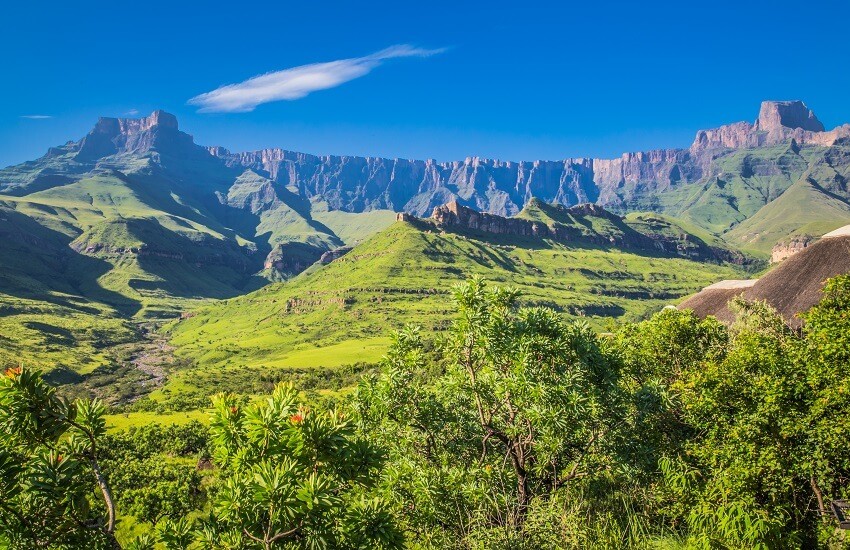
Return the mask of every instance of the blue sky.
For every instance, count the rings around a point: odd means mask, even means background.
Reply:
[[[50,146],[82,137],[100,116],[119,116],[161,108],[178,115],[182,128],[203,144],[245,150],[276,146],[304,152],[452,160],[474,155],[516,160],[557,159],[573,156],[615,156],[625,151],[688,145],[697,129],[755,118],[762,99],[804,99],[828,128],[850,121],[850,65],[846,36],[850,3],[762,1],[662,2],[457,2],[189,2],[18,2],[4,8],[0,23],[0,166],[39,157]]]

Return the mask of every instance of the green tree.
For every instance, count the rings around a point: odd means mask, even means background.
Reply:
[[[796,548],[817,546],[823,521],[816,511],[820,484],[832,489],[843,481],[829,467],[847,467],[837,448],[824,445],[824,437],[831,433],[846,442],[850,432],[847,422],[824,424],[823,394],[837,395],[848,387],[848,372],[835,370],[833,341],[821,339],[822,331],[850,331],[850,319],[827,311],[828,302],[817,307],[811,315],[812,323],[801,334],[791,330],[774,310],[763,302],[733,301],[738,316],[724,352],[693,361],[670,386],[681,407],[681,417],[694,433],[685,444],[660,462],[667,480],[662,497],[675,504],[669,508],[686,523],[689,540],[695,546],[738,548]],[[845,417],[849,402],[845,399],[830,402]],[[819,505],[824,512],[823,496]]]
[[[214,398],[211,431],[214,458],[222,473],[222,480],[214,499],[215,516],[202,527],[202,539],[208,543],[244,535],[248,542],[266,549],[275,547],[300,548],[400,548],[404,542],[388,503],[368,496],[368,489],[376,480],[384,457],[375,447],[355,435],[353,426],[338,410],[321,414],[298,404],[296,391],[289,385],[279,385],[268,400],[241,408],[233,396],[219,395]]]
[[[566,484],[608,467],[605,450],[616,428],[619,406],[618,365],[602,352],[596,337],[585,322],[569,323],[550,308],[518,308],[516,291],[489,287],[479,278],[455,287],[458,316],[438,350],[443,373],[434,379],[423,379],[421,373],[430,371],[417,329],[408,328],[397,335],[386,358],[382,376],[365,381],[359,389],[357,406],[364,431],[375,435],[392,453],[391,479],[397,497],[407,500],[414,513],[412,524],[434,522],[454,528],[458,537],[473,528],[468,522],[502,526],[510,530],[521,530],[533,499],[546,497]]]
[[[7,369],[0,383],[0,527],[13,548],[119,547],[114,535],[116,517],[111,488],[100,467],[100,444],[105,432],[104,408],[99,401],[79,400],[70,403],[57,396],[54,390],[41,379],[39,372],[23,368]],[[91,498],[95,493],[100,496],[99,502]]]

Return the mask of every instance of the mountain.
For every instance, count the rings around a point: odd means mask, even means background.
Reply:
[[[306,276],[346,258],[345,253],[392,225],[398,212],[421,217],[434,213],[445,218],[433,230],[457,236],[457,230],[447,228],[455,217],[470,235],[477,235],[470,222],[525,228],[532,233],[507,237],[550,241],[547,247],[614,248],[629,258],[658,256],[667,262],[678,256],[703,262],[745,264],[750,261],[738,248],[766,257],[777,243],[797,242],[847,223],[850,212],[850,124],[828,131],[802,102],[764,102],[755,123],[742,122],[699,132],[690,148],[628,153],[619,158],[521,162],[472,158],[450,162],[312,155],[275,149],[241,153],[196,144],[173,116],[160,110],[140,119],[101,118],[84,138],[51,148],[42,158],[0,170],[0,295],[0,304],[11,312],[4,319],[8,350],[19,350],[63,332],[88,365],[109,362],[98,342],[132,339],[134,328],[125,321],[170,318],[215,301],[244,295],[273,281],[285,281],[307,270]],[[595,295],[576,300],[593,310],[619,315],[635,307],[598,309]],[[27,313],[39,310],[52,317],[48,324],[31,326]],[[463,246],[454,247],[458,254],[475,254]],[[659,295],[663,283],[649,293]],[[566,264],[556,269],[572,273]],[[76,318],[72,327],[62,320]]]
[[[366,236],[349,221],[246,167],[229,167],[179,129],[176,118],[159,110],[142,119],[101,119],[83,139],[50,149],[41,159],[0,170],[0,209],[17,214],[2,221],[9,233],[20,232],[19,222],[51,232],[55,253],[73,263],[81,256],[100,260],[104,267],[89,287],[76,289],[86,296],[100,288],[111,291],[102,299],[125,314],[143,317],[171,316],[201,300],[234,296],[261,285],[269,279],[280,280],[305,269],[325,253],[347,243],[328,226],[335,226],[352,243]],[[394,219],[394,213],[374,211],[362,217],[369,231],[383,227]],[[56,279],[73,278],[62,266],[51,274]],[[324,221],[311,217],[314,207]]]
[[[185,263],[176,270],[203,279],[211,265],[221,273],[194,297],[199,299],[241,294],[270,280],[283,280],[305,269],[324,253],[360,241],[393,221],[395,211],[428,216],[435,208],[452,201],[479,211],[505,216],[519,214],[533,198],[566,206],[592,202],[616,213],[653,212],[765,256],[775,244],[790,235],[842,226],[850,209],[847,179],[850,175],[850,124],[826,132],[813,112],[801,102],[764,101],[755,123],[742,122],[698,132],[691,148],[628,153],[617,159],[576,158],[557,161],[513,162],[472,157],[454,162],[311,155],[275,149],[241,153],[196,145],[190,135],[180,131],[176,117],[160,110],[140,119],[102,118],[83,139],[50,149],[45,157],[0,171],[0,200],[4,205],[64,234],[83,255],[121,257],[125,263],[138,263],[139,255]],[[152,266],[133,276],[157,287],[158,296],[139,294],[139,288],[117,280],[108,288],[131,298],[143,315],[160,315],[176,309],[171,300],[186,298],[186,289],[169,289],[169,269]],[[798,206],[788,218],[782,203]],[[788,191],[793,200],[779,200]]]
[[[680,304],[679,309],[691,309],[701,317],[712,315],[729,324],[735,317],[728,307],[728,302],[738,295],[748,300],[764,300],[777,310],[790,326],[799,327],[802,321],[797,314],[805,312],[818,303],[822,295],[821,290],[825,281],[832,277],[850,273],[850,224],[830,233],[786,259],[758,280],[741,280],[723,281],[709,286]]]
[[[234,154],[220,147],[210,148],[210,152],[232,166],[249,167],[286,186],[297,188],[300,195],[324,200],[334,209],[358,213],[379,208],[408,212],[418,216],[427,215],[435,208],[454,199],[474,209],[504,216],[517,214],[533,197],[568,206],[586,202],[596,203],[618,212],[651,211],[682,218],[719,236],[752,216],[802,178],[828,178],[823,189],[845,204],[850,197],[845,181],[850,173],[850,124],[826,131],[813,112],[800,101],[765,101],[755,123],[741,122],[698,132],[690,148],[627,153],[616,159],[572,158],[556,161],[515,162],[470,157],[462,161],[445,162],[335,156],[316,156],[276,149]],[[775,243],[743,240],[737,242],[765,253]],[[832,222],[828,216],[815,221]]]
[[[597,207],[560,213],[574,217],[578,226],[595,228],[583,236],[567,232],[568,225],[550,225],[521,218],[506,218],[477,213],[455,203],[436,210],[433,218],[422,219],[400,213],[398,221],[326,265],[317,265],[285,283],[272,284],[247,295],[210,304],[188,314],[168,326],[171,342],[178,347],[178,354],[196,363],[197,367],[181,373],[168,383],[186,389],[248,371],[271,376],[283,369],[322,369],[332,372],[340,366],[378,360],[385,350],[391,330],[412,322],[437,331],[444,329],[454,313],[451,299],[452,285],[472,275],[481,275],[494,284],[514,286],[522,291],[525,305],[548,305],[573,317],[583,317],[600,329],[613,319],[639,319],[721,277],[740,276],[745,272],[740,266],[681,257],[675,247],[669,251],[622,242],[611,245],[619,231],[635,231],[619,226],[620,218]],[[471,224],[459,222],[477,214],[480,223]],[[608,223],[617,233],[607,234]],[[453,223],[447,213],[458,216]]]

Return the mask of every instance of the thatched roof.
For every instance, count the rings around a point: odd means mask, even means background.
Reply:
[[[707,287],[680,304],[678,309],[691,309],[702,318],[711,314],[726,324],[733,321],[733,314],[728,308],[728,301],[739,295],[748,300],[765,300],[778,311],[791,326],[799,328],[801,321],[797,314],[808,310],[820,300],[822,286],[827,279],[839,275],[850,273],[850,225],[826,235],[817,242],[785,260],[757,281],[726,281]]]

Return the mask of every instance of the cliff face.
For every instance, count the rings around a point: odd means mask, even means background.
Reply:
[[[194,144],[192,136],[179,131],[177,119],[174,115],[161,111],[154,111],[150,116],[137,119],[101,118],[90,133],[76,144],[77,150],[76,159],[80,161],[92,161],[106,156],[118,154],[143,154],[155,150],[160,150],[184,156],[188,151],[197,153],[199,148]]]
[[[595,204],[585,203],[567,208],[560,206],[559,214],[576,221],[576,225],[567,225],[553,220],[547,222],[518,218],[509,218],[477,211],[461,205],[456,200],[434,208],[430,219],[437,227],[449,231],[467,231],[532,238],[542,238],[587,245],[609,246],[657,254],[686,257],[694,259],[736,263],[744,263],[745,259],[741,254],[728,250],[711,247],[689,234],[676,238],[653,233],[642,233],[625,224],[622,218]],[[603,229],[596,231],[587,228],[593,226],[592,218],[602,221]],[[414,217],[405,213],[399,213],[398,221],[416,221]]]
[[[695,154],[711,149],[726,148],[745,148],[769,146],[789,142],[793,139],[797,144],[808,145],[832,146],[837,140],[850,136],[850,125],[846,124],[826,132],[823,125],[802,101],[764,101],[761,106],[758,118],[755,123],[741,122],[722,126],[716,129],[699,131],[691,147],[691,151]]]
[[[816,242],[818,238],[808,235],[801,235],[777,244],[772,249],[770,263],[778,263],[798,253]]]
[[[627,153],[616,159],[572,158],[556,161],[506,161],[469,157],[462,161],[438,162],[431,160],[386,159],[377,157],[319,156],[276,149],[234,154],[220,147],[207,148],[210,153],[230,166],[242,166],[255,170],[309,198],[318,197],[327,201],[331,208],[352,212],[379,209],[390,209],[424,216],[440,205],[455,199],[480,211],[506,216],[516,215],[533,196],[550,203],[569,205],[593,202],[615,209],[626,210],[634,206],[637,200],[648,193],[658,193],[683,184],[696,182],[712,174],[712,163],[720,150],[768,146],[793,140],[800,145],[832,145],[837,139],[850,136],[850,124],[825,132],[821,123],[801,101],[787,102],[763,102],[756,123],[742,122],[698,132],[690,148]]]

